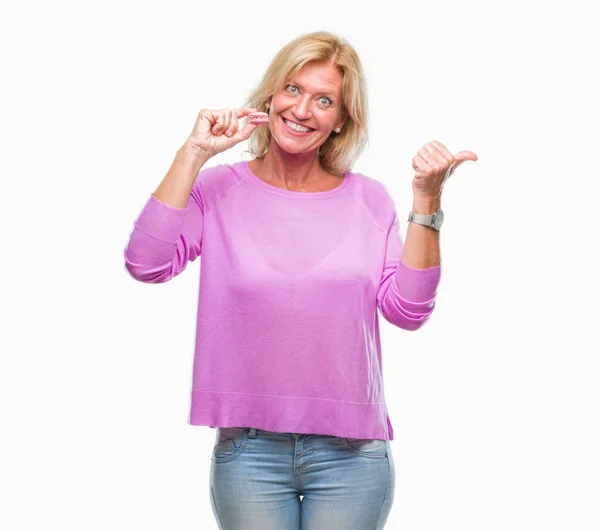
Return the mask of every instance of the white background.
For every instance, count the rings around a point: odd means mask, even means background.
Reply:
[[[123,252],[138,213],[167,172],[175,154],[188,135],[201,108],[239,107],[280,47],[302,33],[327,29],[350,41],[362,59],[368,81],[371,143],[352,169],[384,182],[396,201],[403,235],[412,201],[412,158],[427,141],[439,140],[453,152],[473,150],[480,160],[464,163],[444,186],[445,223],[441,233],[442,273],[434,315],[417,333],[394,328],[381,317],[386,397],[396,436],[392,444],[397,476],[395,500],[386,528],[408,530],[600,529],[600,409],[597,306],[598,188],[598,32],[591,12],[580,2],[473,1],[392,3],[382,2],[132,2],[29,2],[1,11],[2,77],[1,93],[2,261],[0,398],[2,429],[0,459],[0,527],[8,529],[216,529],[207,493],[214,430],[188,424],[200,259],[167,284],[151,285],[133,281],[124,268]],[[215,157],[209,164],[239,162],[245,143]]]

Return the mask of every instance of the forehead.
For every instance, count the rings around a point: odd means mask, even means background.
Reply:
[[[311,92],[324,92],[336,95],[340,95],[343,80],[342,75],[336,66],[329,64],[308,64],[294,74],[289,75],[289,79],[297,82],[304,89]]]

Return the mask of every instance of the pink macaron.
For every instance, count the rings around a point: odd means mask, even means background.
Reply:
[[[269,116],[267,113],[261,112],[255,112],[248,115],[249,122],[253,124],[265,124],[269,122]]]

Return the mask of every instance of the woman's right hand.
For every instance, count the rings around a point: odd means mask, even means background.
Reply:
[[[186,142],[186,147],[192,152],[200,156],[209,158],[232,147],[238,143],[249,138],[251,134],[259,125],[249,123],[240,130],[238,120],[256,111],[254,108],[243,107],[236,109],[222,109],[218,110],[202,109],[199,113],[192,132]]]

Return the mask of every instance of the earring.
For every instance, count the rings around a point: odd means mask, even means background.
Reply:
[[[336,130],[335,128],[335,132],[339,134],[341,132],[341,128],[337,128]]]

